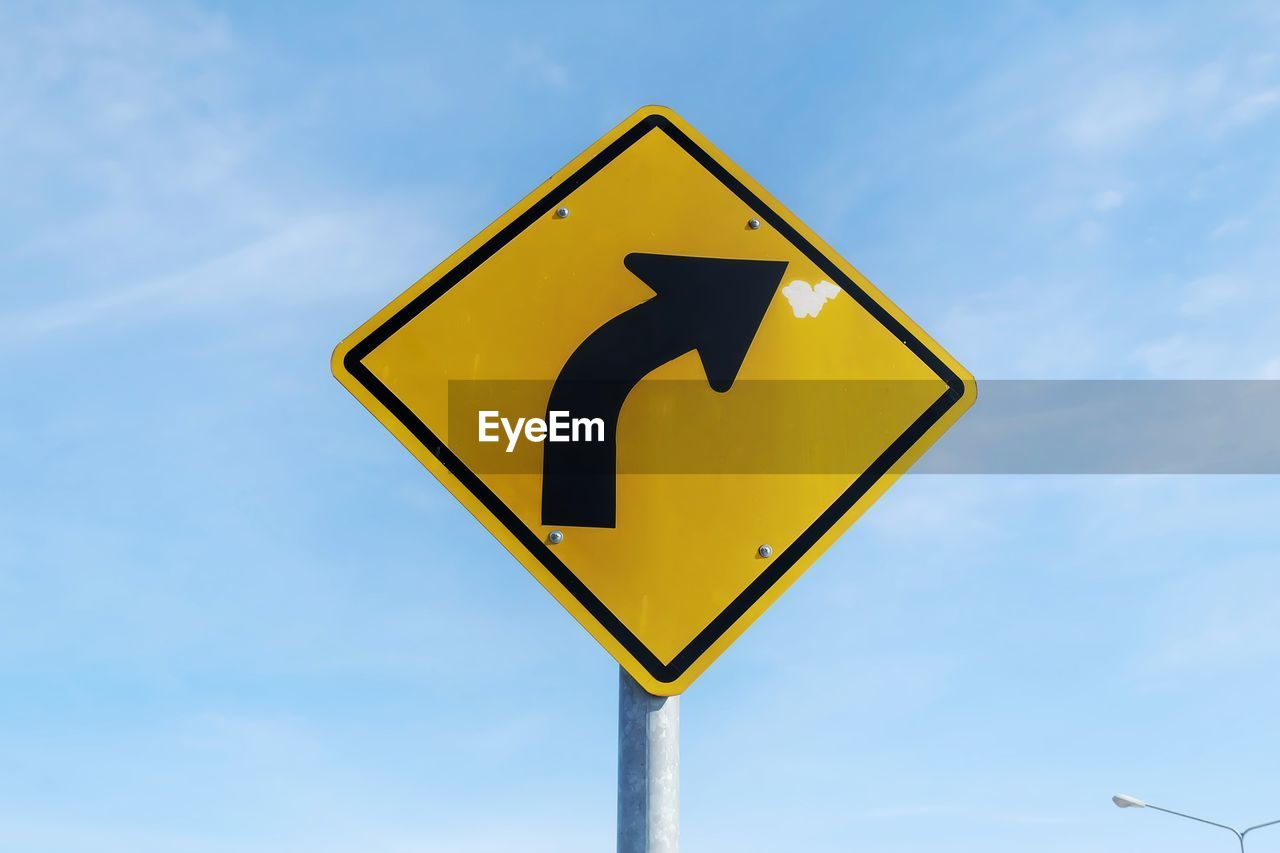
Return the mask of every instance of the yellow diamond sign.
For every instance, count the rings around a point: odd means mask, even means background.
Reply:
[[[333,373],[649,692],[679,694],[972,404],[976,386],[967,372],[859,273],[674,112],[653,106],[628,118],[344,340],[333,353]]]

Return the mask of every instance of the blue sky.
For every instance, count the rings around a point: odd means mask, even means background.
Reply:
[[[606,851],[612,843],[616,665],[330,377],[327,355],[341,337],[638,105],[660,102],[680,110],[983,378],[1280,378],[1280,14],[1272,3],[678,4],[141,4],[7,3],[0,7],[0,345],[7,366],[0,392],[0,850],[33,853]],[[1280,661],[1280,484],[1270,477],[910,477],[900,483],[684,697],[684,843],[694,851],[1195,851],[1230,848],[1226,834],[1107,803],[1117,790],[1242,826],[1280,817],[1277,665]],[[1280,850],[1279,828],[1259,833],[1253,850]]]

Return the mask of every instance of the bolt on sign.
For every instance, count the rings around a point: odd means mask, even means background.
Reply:
[[[333,373],[621,664],[647,691],[660,695],[680,694],[974,402],[976,384],[963,367],[806,226],[671,109],[641,109],[590,147],[344,340],[332,356]]]

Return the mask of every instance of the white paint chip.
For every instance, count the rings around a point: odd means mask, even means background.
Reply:
[[[841,290],[829,281],[823,280],[814,285],[802,280],[794,280],[781,290],[788,300],[796,318],[817,317],[824,304],[838,295]]]

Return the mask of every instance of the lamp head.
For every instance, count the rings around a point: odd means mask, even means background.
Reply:
[[[1123,794],[1113,795],[1112,800],[1115,805],[1120,808],[1145,808],[1147,804],[1137,798]]]

